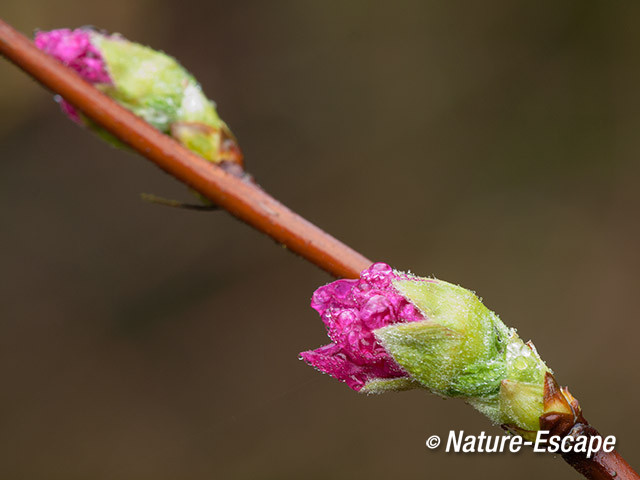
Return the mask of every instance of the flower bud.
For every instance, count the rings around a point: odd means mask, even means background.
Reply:
[[[506,327],[496,314],[485,307],[474,293],[459,286],[435,279],[423,278],[394,271],[387,264],[378,263],[363,271],[359,280],[339,280],[318,289],[313,296],[312,307],[320,313],[332,343],[314,350],[301,353],[302,359],[318,369],[344,382],[354,390],[369,393],[420,387],[446,398],[456,397],[464,400],[486,415],[495,423],[503,424],[520,434],[539,430],[539,418],[544,412],[545,377],[552,375],[531,343],[524,344],[513,329]]]
[[[125,107],[164,133],[171,135],[188,148],[211,162],[231,161],[242,164],[242,157],[234,138],[227,126],[218,116],[214,103],[206,98],[195,78],[180,65],[174,58],[145,46],[127,40],[119,35],[108,35],[85,27],[73,30],[63,29],[37,33],[35,39],[36,46],[74,70],[86,80]],[[60,106],[75,121],[86,125],[116,145],[120,143],[63,99]]]
[[[301,357],[308,363],[342,381],[356,391],[378,392],[390,389],[404,389],[413,387],[414,383],[410,376],[393,358],[376,338],[374,332],[385,326],[400,322],[421,320],[423,317],[416,307],[405,298],[394,288],[392,282],[397,276],[388,265],[378,263],[363,272],[359,280],[339,280],[320,288],[314,293],[311,305],[322,317],[332,343],[314,350],[301,353]]]

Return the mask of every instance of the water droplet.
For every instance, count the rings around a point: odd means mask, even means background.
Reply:
[[[527,367],[527,363],[525,359],[521,357],[518,357],[514,360],[513,365],[514,367],[519,370],[525,370]]]

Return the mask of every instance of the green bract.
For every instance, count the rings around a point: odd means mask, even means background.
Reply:
[[[241,158],[229,129],[217,114],[214,103],[205,96],[200,86],[193,76],[182,67],[175,59],[163,53],[116,36],[107,36],[94,33],[91,40],[98,48],[104,59],[112,84],[100,84],[96,86],[119,103],[161,131],[170,134],[188,148],[208,160],[216,162],[227,160],[238,162]]]
[[[427,320],[392,325],[376,330],[375,335],[397,362],[423,387],[441,396],[462,398],[490,418],[493,422],[512,426],[524,431],[538,431],[539,417],[544,413],[543,402],[545,372],[550,372],[531,343],[524,344],[513,329],[506,327],[496,314],[485,307],[474,293],[464,288],[441,281],[426,282],[400,278],[392,282],[399,292],[421,310]]]
[[[103,56],[114,85],[101,85],[101,89],[124,106],[160,130],[167,132],[174,122],[193,122],[200,123],[216,128],[227,127],[217,114],[213,103],[205,97],[197,81],[173,58],[163,53],[142,45],[116,37],[94,34],[93,41]]]

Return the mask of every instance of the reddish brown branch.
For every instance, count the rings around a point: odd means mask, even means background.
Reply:
[[[336,277],[358,277],[360,272],[371,264],[369,260],[287,208],[255,185],[229,174],[222,169],[194,154],[106,96],[86,82],[76,73],[37,49],[30,40],[0,19],[0,53],[5,56],[47,88],[60,95],[103,127],[171,175],[183,182],[235,216]]]
[[[235,216],[336,277],[354,278],[359,276],[360,271],[368,267],[372,262],[285,207],[255,185],[229,173],[189,151],[88,84],[74,72],[40,51],[29,40],[0,19],[0,53],[6,57],[47,88],[60,95],[103,127],[168,173],[200,193]],[[565,460],[587,478],[598,480],[640,480],[640,476],[615,452],[609,453],[600,452],[590,459],[578,454],[564,456]],[[575,434],[578,427],[583,434],[593,436],[599,433],[585,423],[576,423],[573,429],[565,434]]]
[[[628,463],[619,455],[617,451],[607,452],[600,450],[594,454],[593,458],[586,458],[585,454],[572,452],[568,453],[562,455],[565,461],[587,478],[593,480],[609,480],[613,478],[620,480],[635,479],[640,478]],[[577,422],[567,434],[574,437],[585,436],[590,438],[596,436],[601,436],[595,429],[587,424]]]

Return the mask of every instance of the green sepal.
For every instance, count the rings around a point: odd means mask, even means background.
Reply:
[[[459,397],[485,414],[495,423],[506,424],[519,432],[538,431],[542,409],[544,376],[549,370],[539,356],[533,345],[523,343],[514,330],[506,327],[496,314],[485,307],[477,296],[467,289],[438,280],[404,276],[394,281],[394,287],[424,314],[425,321],[395,324],[375,331],[376,336],[394,360],[425,388],[444,397]]]
[[[113,85],[100,85],[103,91],[127,108],[163,132],[168,132],[171,124],[175,122],[196,122],[219,128],[223,123],[217,115],[214,104],[205,97],[196,81],[174,58],[145,46],[116,37],[94,34],[92,40],[98,47],[104,59],[109,74],[113,81]]]
[[[358,392],[369,394],[379,394],[391,391],[404,391],[421,387],[414,379],[403,377],[400,378],[384,379],[377,379],[368,381],[364,387]]]
[[[539,430],[539,418],[544,412],[543,400],[544,390],[543,385],[514,381],[505,379],[501,384],[499,399],[500,410],[502,415],[501,423],[509,425],[514,425],[522,430],[531,431],[535,431]]]
[[[208,130],[204,130],[194,127],[183,126],[176,123],[172,127],[171,131],[173,137],[177,139],[180,143],[190,150],[208,160],[215,160],[220,148],[221,138],[220,131],[212,129]]]
[[[414,378],[424,386],[437,393],[446,397],[451,385],[451,379],[463,365],[454,358],[458,357],[465,341],[462,335],[452,329],[427,321],[423,321],[392,325],[375,330],[376,337],[399,364]],[[442,351],[450,352],[450,356],[443,356]]]
[[[506,370],[505,362],[498,359],[487,363],[479,363],[471,365],[463,370],[458,378],[455,378],[452,382],[451,388],[452,392],[458,392],[458,395],[471,396],[486,396],[498,393],[502,379],[505,378]]]

